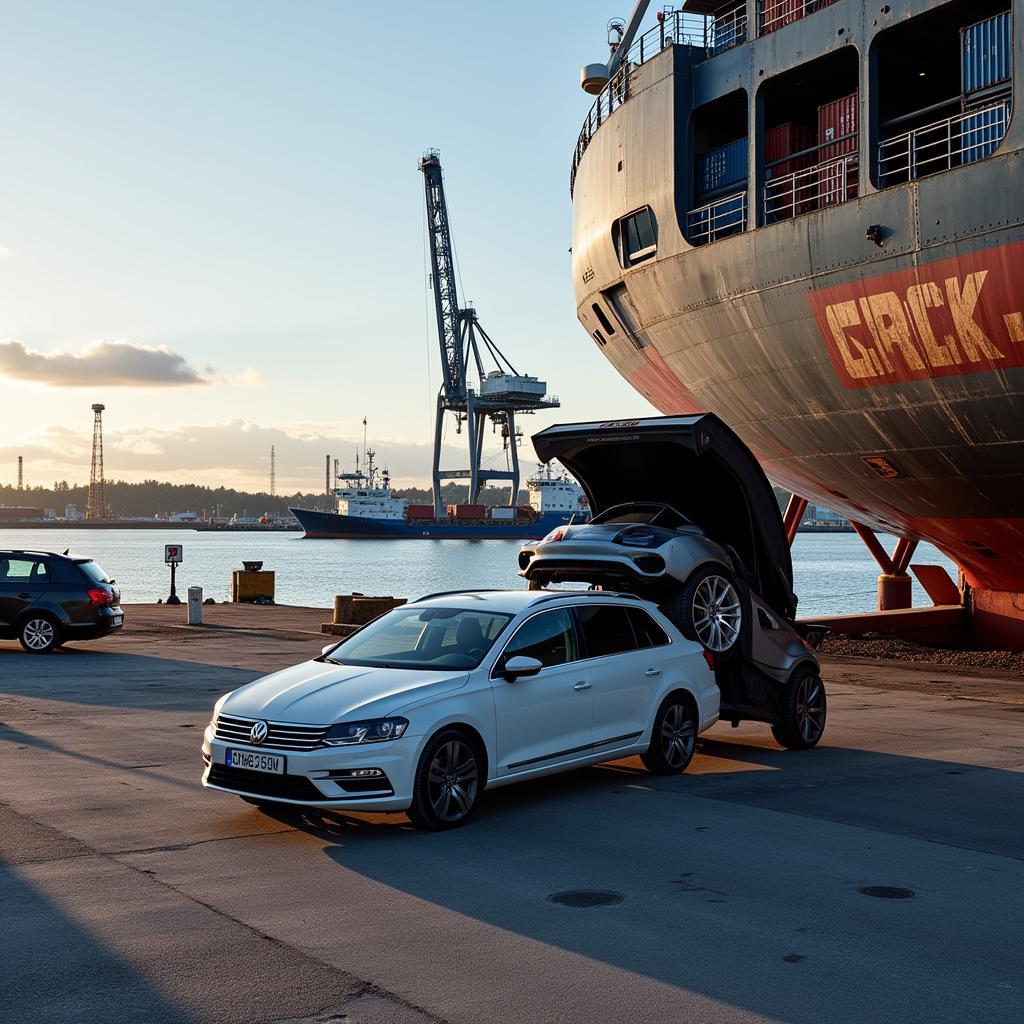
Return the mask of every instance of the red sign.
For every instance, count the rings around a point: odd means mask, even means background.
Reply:
[[[845,388],[850,388],[987,371],[1024,365],[1024,243],[1016,243],[809,293],[808,299],[834,366]]]
[[[165,544],[165,563],[169,564],[174,563],[181,563],[183,560],[183,549],[181,545],[171,544]]]

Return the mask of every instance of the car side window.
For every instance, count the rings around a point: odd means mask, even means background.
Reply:
[[[635,633],[638,648],[646,648],[669,645],[670,641],[665,632],[647,612],[638,608],[628,608],[627,612]]]
[[[579,656],[576,634],[571,613],[564,609],[545,612],[532,617],[522,624],[510,640],[503,653],[502,662],[506,662],[513,657],[527,657],[537,659],[546,667],[564,664],[577,660]]]
[[[577,608],[581,625],[588,658],[596,658],[631,651],[638,647],[625,607],[617,605],[603,604],[596,604]]]
[[[10,558],[0,558],[0,583],[25,584],[32,582],[45,582],[47,578],[45,567],[41,563],[34,560]]]

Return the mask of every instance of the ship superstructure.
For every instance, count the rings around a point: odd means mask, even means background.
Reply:
[[[882,554],[882,603],[910,598],[907,570],[917,539],[933,541],[959,563],[980,639],[1010,643],[1024,634],[1024,328],[1024,188],[1020,78],[1012,72],[1024,62],[1024,0],[919,0],[870,5],[855,0],[688,0],[681,11],[664,10],[642,35],[643,2],[628,25],[612,25],[612,59],[584,69],[583,85],[597,95],[572,155],[570,181],[574,213],[572,269],[580,320],[598,350],[664,414],[713,410],[758,454],[772,479],[801,497],[849,517],[863,532],[886,531],[904,538],[893,556]]]

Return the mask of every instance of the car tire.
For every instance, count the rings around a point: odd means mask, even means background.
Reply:
[[[640,755],[642,762],[649,772],[658,775],[678,774],[684,772],[690,763],[694,754],[698,725],[692,703],[680,694],[671,694],[661,705],[654,719],[649,749]]]
[[[19,626],[18,635],[19,642],[25,651],[31,654],[48,654],[60,646],[62,641],[59,624],[50,616],[43,613],[30,613]]]
[[[779,721],[772,726],[772,733],[779,745],[792,750],[806,750],[816,746],[824,732],[827,716],[827,698],[824,685],[818,673],[809,667],[795,670],[781,696]]]
[[[664,613],[687,637],[700,643],[717,657],[724,659],[730,657],[738,647],[746,625],[746,617],[738,586],[733,575],[722,566],[709,565],[695,571],[680,589],[663,606]]]
[[[414,825],[421,829],[437,831],[459,827],[467,822],[475,812],[483,783],[483,761],[476,742],[460,729],[444,729],[429,740],[420,757],[414,779],[412,803],[407,813]]]

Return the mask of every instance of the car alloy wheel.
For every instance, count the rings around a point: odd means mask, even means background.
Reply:
[[[807,674],[801,681],[797,691],[796,702],[796,725],[801,738],[806,745],[813,745],[819,740],[824,730],[826,714],[824,687],[819,677]]]
[[[432,810],[439,820],[446,824],[457,824],[469,815],[475,803],[478,789],[479,771],[476,753],[465,740],[454,738],[442,744],[435,753],[430,763],[427,778],[427,792]]]
[[[685,771],[694,755],[697,732],[697,723],[694,710],[690,702],[678,694],[672,694],[663,702],[654,719],[650,747],[639,756],[646,768],[655,775],[670,775]]]
[[[738,594],[733,584],[721,575],[711,574],[704,577],[697,586],[692,599],[692,622],[699,641],[709,650],[716,653],[723,653],[731,649],[739,636],[742,625],[742,610]]]
[[[21,629],[20,639],[23,647],[31,653],[45,653],[57,645],[57,629],[53,622],[47,618],[40,617],[30,619],[24,623]]]
[[[695,743],[695,727],[692,718],[680,702],[670,707],[663,718],[660,739],[664,759],[667,765],[674,770],[680,770],[687,765],[692,757]]]

